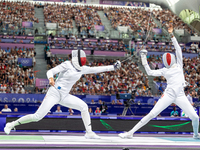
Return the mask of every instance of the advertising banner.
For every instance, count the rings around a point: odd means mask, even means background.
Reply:
[[[45,96],[45,94],[18,94],[4,93],[0,93],[0,102],[3,103],[36,103],[43,100]],[[101,100],[109,103],[110,102],[113,100],[116,100],[116,96],[113,95],[113,96],[94,95],[93,95],[75,95],[84,101],[88,103],[90,103],[92,99],[93,99],[96,104],[98,104],[98,100],[101,99]],[[157,97],[153,96],[155,97],[145,96],[147,97],[141,96],[136,96],[134,100],[135,103],[138,103],[140,100],[140,103],[146,104],[153,105],[153,104],[156,99],[156,101],[161,97],[159,96]],[[196,102],[198,100],[197,98],[193,98],[193,102]],[[166,84],[162,83],[164,88],[166,87]],[[158,87],[159,85],[161,83],[158,83]],[[124,109],[123,105],[119,105],[123,107]],[[95,106],[94,103],[93,105]],[[118,105],[117,107],[119,107]]]
[[[99,3],[99,4],[112,5],[124,5],[124,2],[123,1],[119,1],[105,0],[100,0]]]
[[[18,58],[18,63],[21,63],[22,66],[32,66],[33,65],[32,62],[32,58]]]
[[[125,26],[118,26],[118,31],[125,33],[127,33],[129,27]]]
[[[38,101],[42,101],[45,95],[46,94],[15,94],[1,93],[0,96],[0,101],[4,103],[10,102],[11,103],[37,103]]]
[[[49,80],[47,79],[38,79],[37,77],[36,82],[37,83],[35,83],[37,87],[42,88],[46,87],[49,83]]]
[[[110,5],[114,5],[127,6],[142,7],[149,7],[149,3],[136,2],[132,2],[120,1],[104,0],[100,0],[99,3],[99,4]]]
[[[152,31],[153,32],[157,34],[162,34],[162,29],[158,28],[153,28]]]
[[[22,27],[31,28],[33,27],[33,23],[31,22],[22,22]]]
[[[104,26],[95,25],[95,30],[100,31],[104,31]]]
[[[56,23],[46,23],[46,28],[49,29],[56,29],[57,25]]]

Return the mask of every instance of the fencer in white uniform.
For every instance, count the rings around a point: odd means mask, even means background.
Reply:
[[[10,133],[11,129],[18,125],[27,123],[32,122],[36,122],[42,119],[50,110],[55,104],[59,104],[70,108],[79,110],[81,113],[82,118],[86,131],[85,137],[88,138],[98,138],[100,137],[93,132],[92,133],[91,121],[90,116],[88,111],[88,107],[86,103],[77,97],[70,94],[69,93],[72,87],[80,78],[83,74],[90,74],[103,72],[108,71],[112,71],[121,68],[121,64],[119,60],[113,65],[95,67],[91,67],[85,66],[86,60],[86,56],[84,51],[82,50],[73,50],[71,56],[72,56],[72,60],[70,61],[66,61],[59,65],[51,69],[47,72],[47,76],[49,80],[49,84],[53,85],[49,88],[49,89],[42,103],[38,109],[34,114],[27,115],[22,117],[17,120],[10,123],[7,123],[5,128],[4,129],[5,133],[8,134]],[[59,75],[56,81],[54,82],[53,76],[58,73],[59,73]]]
[[[200,135],[198,134],[199,126],[199,118],[197,114],[195,112],[192,106],[185,95],[184,90],[185,82],[183,70],[183,64],[182,51],[176,39],[173,35],[172,32],[173,32],[173,28],[171,26],[168,30],[172,37],[172,41],[176,50],[175,51],[175,55],[176,53],[177,61],[174,54],[168,53],[163,54],[162,58],[165,66],[164,68],[157,70],[151,70],[147,62],[147,51],[145,50],[141,50],[140,52],[142,63],[148,75],[153,76],[163,76],[166,78],[167,82],[167,86],[164,92],[164,93],[150,112],[150,113],[143,118],[129,131],[124,133],[120,133],[119,136],[122,138],[132,138],[134,133],[158,115],[171,104],[174,103],[180,107],[189,117],[192,121],[193,131],[193,138],[198,139],[200,139]]]

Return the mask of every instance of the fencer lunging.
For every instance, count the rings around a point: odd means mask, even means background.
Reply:
[[[148,75],[155,76],[163,76],[166,78],[167,82],[167,86],[164,92],[164,93],[150,112],[150,113],[143,118],[128,132],[122,133],[118,135],[122,138],[132,138],[133,134],[142,127],[146,124],[153,118],[154,118],[158,115],[171,104],[174,103],[180,107],[189,117],[192,121],[193,131],[193,138],[196,139],[200,139],[200,136],[198,132],[199,128],[199,118],[192,106],[187,99],[184,92],[185,80],[183,70],[183,64],[182,51],[176,39],[173,35],[173,28],[171,24],[168,30],[168,31],[172,37],[171,39],[173,43],[176,50],[175,51],[175,55],[176,53],[177,61],[174,54],[168,53],[163,54],[162,58],[165,66],[164,68],[157,70],[151,70],[147,62],[147,51],[145,50],[141,50],[140,52],[142,63]]]
[[[80,77],[84,74],[101,73],[99,72],[112,71],[118,69],[122,66],[121,65],[120,61],[118,61],[113,65],[106,66],[92,67],[85,66],[86,60],[86,56],[84,51],[82,50],[73,50],[71,56],[72,57],[71,61],[66,61],[59,65],[51,69],[47,72],[47,76],[49,80],[49,84],[52,85],[49,89],[42,103],[36,112],[36,113],[24,116],[15,121],[6,124],[6,126],[4,129],[5,133],[8,134],[10,133],[11,129],[18,125],[27,123],[32,122],[36,122],[42,119],[50,110],[55,104],[59,104],[67,107],[81,111],[81,114],[82,118],[86,131],[85,137],[88,138],[98,138],[100,137],[93,132],[92,133],[91,121],[89,113],[87,104],[79,98],[69,94],[70,91],[72,87]],[[56,81],[54,82],[53,76],[58,73],[59,73],[59,75]]]

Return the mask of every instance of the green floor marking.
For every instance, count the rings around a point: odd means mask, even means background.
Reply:
[[[114,130],[112,127],[103,120],[100,119],[100,121],[102,124],[103,125],[109,130]]]
[[[152,125],[148,125],[151,126],[161,128],[163,128],[175,131],[182,127],[183,126],[191,122],[192,121],[189,121],[181,124],[173,125],[164,126]]]
[[[3,136],[5,135],[1,135],[0,138],[0,140],[20,140],[24,141],[22,140],[30,141],[28,140],[32,141],[36,140],[34,141],[38,140],[37,141],[41,140],[39,141],[44,141],[43,137],[41,136],[22,136],[8,135]]]

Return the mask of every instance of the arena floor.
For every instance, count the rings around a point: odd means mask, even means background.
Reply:
[[[200,149],[200,140],[194,140],[191,135],[186,135],[164,134],[137,134],[131,139],[122,139],[117,136],[117,134],[99,134],[101,137],[101,139],[85,139],[82,133],[50,133],[28,132],[12,132],[11,135],[5,135],[4,133],[0,133],[0,150],[7,149],[37,149],[74,149],[72,150],[81,149],[88,149],[93,150],[98,149],[102,149],[106,150],[111,149],[124,149],[122,148],[137,149],[160,149],[164,150],[171,149]]]

